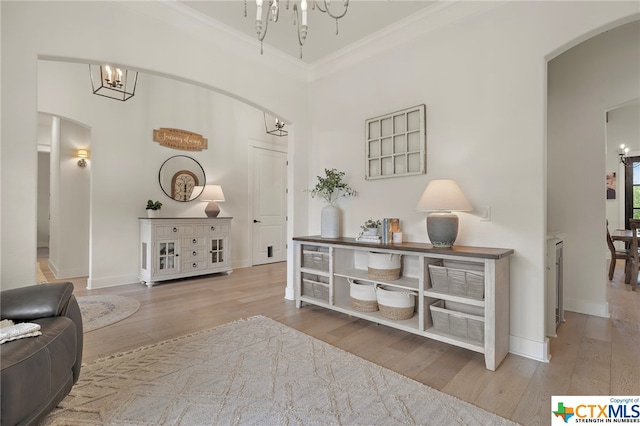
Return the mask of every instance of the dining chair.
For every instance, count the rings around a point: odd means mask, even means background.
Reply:
[[[631,263],[632,263],[631,269],[630,284],[633,291],[637,291],[638,281],[638,276],[639,272],[640,264],[639,260],[640,256],[638,252],[638,230],[640,227],[640,219],[629,219],[629,225],[631,230],[632,238],[631,246],[629,250],[630,254]]]
[[[631,269],[633,259],[630,256],[630,250],[624,249],[625,250],[616,249],[610,234],[608,227],[608,219],[607,224],[606,230],[607,236],[607,244],[610,251],[611,259],[609,270],[609,281],[613,280],[613,277],[617,260],[625,260],[625,283],[628,283],[630,278],[631,273]]]

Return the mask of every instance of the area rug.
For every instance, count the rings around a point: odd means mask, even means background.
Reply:
[[[80,296],[76,297],[81,311],[83,323],[83,331],[86,333],[112,324],[120,321],[134,314],[138,310],[140,306],[139,302],[135,299],[128,297],[113,295],[101,295],[97,296]]]
[[[44,425],[391,425],[511,425],[515,424],[458,399],[435,390],[265,317],[258,316],[113,356],[83,365],[80,379],[71,392],[45,420]]]

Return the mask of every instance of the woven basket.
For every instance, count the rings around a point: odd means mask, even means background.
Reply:
[[[429,264],[428,267],[430,275],[432,288],[437,291],[479,299],[484,299],[484,275],[482,272],[453,268]]]
[[[400,275],[400,268],[394,269],[377,269],[368,267],[368,274],[369,278],[375,279],[388,280],[395,280],[399,279]]]
[[[376,292],[374,283],[368,282],[361,282],[348,278],[348,282],[350,283],[350,293],[351,305],[354,310],[364,312],[370,312],[379,311]]]
[[[362,300],[351,297],[351,305],[354,310],[362,312],[374,312],[379,310],[379,306],[377,301],[372,301]]]
[[[483,317],[447,309],[447,306],[442,299],[430,305],[431,315],[434,329],[439,332],[477,342],[484,342],[484,322]]]
[[[374,279],[391,281],[392,280],[396,280],[400,278],[401,266],[401,254],[369,252],[368,257],[368,277]]]
[[[387,286],[383,287],[379,287],[376,289],[378,304],[381,315],[385,318],[395,320],[405,320],[413,317],[415,308],[415,293],[401,289]]]
[[[401,308],[395,307],[386,306],[381,304],[378,304],[381,315],[385,318],[395,320],[406,320],[412,318],[414,314],[414,308],[412,307]]]

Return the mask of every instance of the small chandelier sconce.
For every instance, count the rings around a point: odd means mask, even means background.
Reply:
[[[620,163],[624,165],[625,167],[629,167],[633,164],[628,161],[627,153],[628,155],[629,150],[630,149],[623,144],[620,145],[619,153]]]
[[[92,88],[94,94],[122,101],[126,101],[135,95],[135,91],[137,83],[138,72],[125,69],[109,65],[89,65]]]
[[[76,153],[76,157],[80,159],[78,161],[77,163],[80,168],[84,168],[88,165],[86,160],[90,157],[89,156],[88,150],[84,149],[78,149]]]
[[[270,130],[268,127],[266,117],[266,113],[263,113],[264,120],[266,133],[276,136],[281,137],[287,136],[288,135],[288,131],[284,130],[285,124],[284,122],[275,117],[274,124],[275,128]]]
[[[292,10],[293,22],[297,29],[298,42],[300,49],[300,58],[304,57],[302,49],[308,33],[308,3],[311,3],[312,10],[317,10],[328,15],[336,21],[336,34],[338,34],[338,20],[345,16],[347,12],[349,4],[349,0],[343,0],[343,9],[341,13],[333,13],[330,9],[330,0],[314,1],[301,0],[298,2],[295,0],[286,0],[285,6],[288,11],[291,3],[293,3]],[[261,44],[261,54],[263,54],[263,41],[266,36],[268,29],[269,21],[277,22],[280,14],[280,5],[284,0],[268,0],[268,7],[266,7],[266,19],[263,19],[263,9],[264,0],[255,0],[256,6],[256,31],[258,39]],[[247,17],[247,0],[244,0],[244,17]]]

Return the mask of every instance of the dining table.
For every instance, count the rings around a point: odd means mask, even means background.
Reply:
[[[631,245],[633,233],[632,235],[632,230],[628,229],[614,229],[610,234],[613,241],[622,241],[629,245]],[[639,230],[638,236],[640,237],[640,232]]]

